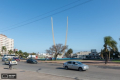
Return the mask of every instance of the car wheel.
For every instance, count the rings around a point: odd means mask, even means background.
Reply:
[[[69,67],[65,66],[65,69],[68,70],[68,68]]]
[[[83,70],[80,66],[78,69],[79,71],[83,71]]]

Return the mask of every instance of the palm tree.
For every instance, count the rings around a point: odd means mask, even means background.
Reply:
[[[20,59],[23,55],[23,54],[22,50],[19,50],[18,53]]]
[[[114,39],[113,41],[113,38],[111,36],[108,36],[104,37],[104,44],[105,56],[105,65],[107,63],[108,59],[108,54],[107,56],[108,51],[108,47],[110,49],[117,50],[117,45],[116,47],[117,43]],[[109,59],[110,57],[110,51],[109,53]]]
[[[24,52],[23,55],[26,59],[29,55],[27,52]]]
[[[5,46],[4,46],[2,46],[2,54],[5,50],[5,54],[7,49]]]
[[[15,55],[18,55],[20,53],[17,51],[15,51]]]
[[[12,50],[8,50],[8,52],[10,55],[14,52]]]

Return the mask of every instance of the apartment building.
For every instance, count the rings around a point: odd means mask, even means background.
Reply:
[[[5,46],[7,50],[6,49],[6,53],[8,53],[8,50],[13,50],[14,48],[14,40],[7,37],[6,35],[0,34],[0,53],[3,54],[5,53],[2,53],[2,46]]]

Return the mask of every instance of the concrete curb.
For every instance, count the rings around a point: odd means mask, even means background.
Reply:
[[[100,63],[100,64],[91,64],[91,63],[85,63],[85,64],[87,64],[87,65],[94,65],[94,66],[120,66],[120,64],[119,63],[113,63],[114,62],[106,64],[103,63],[102,64]],[[65,61],[62,62],[52,62],[51,61],[50,62],[48,61],[46,62],[46,61],[38,61],[38,63],[57,63],[57,64],[63,64]],[[21,62],[26,62],[26,60],[21,60]],[[84,63],[84,62],[83,63]]]

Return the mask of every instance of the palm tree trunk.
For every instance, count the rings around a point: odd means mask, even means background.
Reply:
[[[109,61],[110,59],[110,50],[109,52]]]
[[[107,64],[108,60],[107,50],[107,46],[105,46],[105,64]]]
[[[101,57],[103,60],[103,52],[101,50]]]

